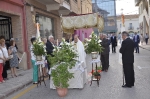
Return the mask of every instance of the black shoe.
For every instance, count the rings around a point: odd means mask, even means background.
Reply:
[[[108,69],[106,69],[105,72],[108,72]]]
[[[19,69],[19,67],[15,67],[18,69]]]
[[[133,86],[122,85],[123,88],[131,88]]]

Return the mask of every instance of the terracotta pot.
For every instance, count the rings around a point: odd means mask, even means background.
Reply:
[[[92,59],[97,59],[98,57],[98,52],[91,52]]]
[[[59,96],[61,97],[65,97],[67,95],[68,91],[68,89],[66,88],[58,88],[56,89]]]
[[[39,61],[43,60],[42,59],[42,56],[36,56],[36,60]]]
[[[94,76],[96,80],[97,79],[100,80],[101,76]]]

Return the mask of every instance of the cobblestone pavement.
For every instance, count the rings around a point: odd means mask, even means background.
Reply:
[[[108,72],[102,72],[101,74],[102,76],[100,81],[100,85],[98,88],[96,82],[93,82],[92,86],[91,86],[88,84],[85,85],[84,89],[69,89],[68,94],[65,98],[60,98],[57,94],[56,90],[50,90],[49,85],[49,80],[46,81],[47,86],[45,87],[43,83],[42,84],[42,85],[37,88],[36,86],[32,85],[31,85],[24,89],[14,94],[7,98],[8,99],[150,99],[150,93],[149,95],[150,89],[150,51],[144,49],[140,49],[140,54],[135,54],[135,65],[134,63],[135,71],[135,86],[132,88],[122,88],[122,67],[118,62],[119,55],[118,52],[118,50],[116,54],[112,53],[110,53],[110,67]],[[88,71],[90,71],[91,70],[90,57],[88,54],[87,61]],[[118,47],[117,50],[119,47],[118,45]]]

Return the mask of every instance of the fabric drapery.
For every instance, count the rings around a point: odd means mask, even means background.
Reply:
[[[104,27],[104,22],[103,18],[96,13],[91,14],[77,16],[63,17],[61,17],[61,21],[62,29],[64,33],[68,33],[73,34],[74,32],[74,30],[83,28],[87,28],[96,27],[100,30],[98,31],[102,31]]]

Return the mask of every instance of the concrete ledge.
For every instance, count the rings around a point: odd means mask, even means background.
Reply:
[[[8,77],[10,79],[5,81],[7,82],[0,84],[0,90],[1,88],[0,93],[0,99],[4,99],[13,94],[16,92],[17,92],[22,89],[31,84],[32,84],[32,69],[28,70],[25,70],[27,71],[21,70],[19,70],[18,73],[18,77],[12,78],[10,77],[12,76],[8,73],[9,74]],[[2,90],[3,89],[5,90]]]
[[[141,47],[143,49],[150,51],[150,48],[142,47],[144,46],[138,46]]]
[[[28,81],[24,83],[20,84],[22,85],[17,86],[14,88],[8,91],[1,94],[0,95],[0,99],[3,99],[7,97],[20,90],[31,84],[32,84],[32,80],[31,80],[29,81]]]

